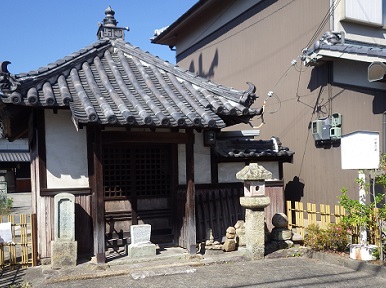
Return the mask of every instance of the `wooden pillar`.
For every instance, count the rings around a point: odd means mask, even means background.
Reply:
[[[87,127],[88,134],[89,168],[89,176],[92,193],[92,205],[93,233],[94,253],[97,263],[105,263],[105,220],[104,213],[105,215],[104,199],[103,178],[102,155],[102,144],[101,131],[99,127]]]
[[[188,140],[186,146],[186,177],[187,189],[186,194],[185,215],[185,219],[184,223],[186,226],[184,230],[186,231],[186,241],[188,253],[192,255],[196,254],[196,231],[195,208],[195,194],[194,171],[194,134],[192,129],[187,130],[187,131]]]

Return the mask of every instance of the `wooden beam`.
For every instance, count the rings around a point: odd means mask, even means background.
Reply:
[[[194,133],[192,129],[187,130],[188,141],[186,144],[186,177],[187,189],[186,194],[185,215],[185,219],[184,223],[186,226],[184,230],[186,233],[186,240],[188,253],[192,255],[196,254],[196,231],[195,208],[195,194],[194,171]]]
[[[39,161],[38,165],[39,169],[39,182],[40,188],[47,188],[47,181],[46,160],[46,142],[45,137],[46,139],[45,130],[45,119],[44,110],[40,110],[36,112],[35,117],[36,115],[35,122],[36,120],[37,138],[38,160]]]
[[[99,127],[87,127],[88,136],[87,139],[89,155],[89,172],[90,186],[92,194],[91,209],[91,213],[93,221],[93,227],[94,253],[97,263],[105,263],[105,219],[104,215],[105,211],[104,202],[103,176],[102,157],[102,142],[101,131]]]

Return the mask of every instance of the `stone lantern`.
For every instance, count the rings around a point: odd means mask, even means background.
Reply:
[[[243,168],[243,169],[236,174],[236,178],[244,181],[244,197],[240,197],[240,205],[246,209],[245,214],[245,239],[247,254],[253,259],[260,259],[264,258],[265,242],[265,229],[264,208],[270,205],[270,198],[265,195],[265,180],[272,179],[272,173],[256,163],[251,163]]]

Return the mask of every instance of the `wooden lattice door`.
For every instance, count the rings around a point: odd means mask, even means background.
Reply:
[[[114,238],[113,234],[117,234],[121,237],[125,238],[129,233],[131,224],[152,224],[152,240],[156,243],[173,241],[173,225],[172,221],[173,191],[173,150],[173,145],[159,144],[126,144],[124,145],[104,145],[103,150],[103,160],[106,222],[106,230],[108,238]]]

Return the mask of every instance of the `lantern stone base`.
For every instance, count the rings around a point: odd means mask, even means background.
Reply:
[[[151,243],[140,243],[136,244],[132,244],[128,245],[128,256],[131,258],[139,258],[152,256],[156,255],[156,251],[157,247],[155,244]]]
[[[264,258],[265,246],[265,229],[264,208],[270,204],[270,198],[266,196],[256,196],[252,197],[240,197],[240,202],[241,206],[246,208],[245,217],[245,236],[246,250],[249,257],[253,259],[260,259]]]

